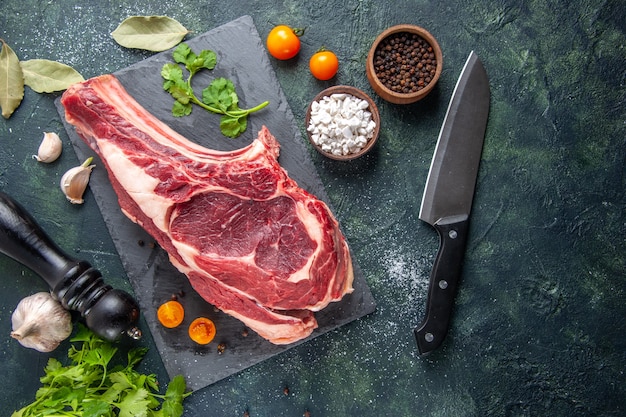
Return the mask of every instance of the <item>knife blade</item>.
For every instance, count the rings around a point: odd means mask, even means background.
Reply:
[[[426,183],[420,210],[419,218],[434,227],[439,236],[439,246],[430,277],[425,316],[420,326],[415,328],[414,332],[420,355],[426,355],[439,347],[447,334],[457,288],[461,274],[469,228],[469,220],[488,117],[490,96],[488,76],[483,65],[477,55],[472,51],[466,61],[453,92],[438,138]]]

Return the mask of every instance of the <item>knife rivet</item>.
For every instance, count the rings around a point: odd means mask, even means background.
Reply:
[[[425,341],[430,343],[434,341],[434,335],[431,333],[426,333],[424,336]]]
[[[450,230],[448,234],[451,239],[456,239],[458,235],[456,230]]]
[[[448,282],[445,280],[440,280],[438,284],[441,289],[446,289],[448,286]]]

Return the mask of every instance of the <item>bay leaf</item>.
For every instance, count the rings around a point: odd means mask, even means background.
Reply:
[[[158,52],[167,50],[180,43],[189,32],[184,26],[174,19],[164,16],[132,16],[125,19],[111,34],[115,41],[122,46],[129,48],[141,49]]]
[[[4,118],[8,119],[20,104],[24,96],[24,82],[23,73],[17,56],[13,50],[6,44],[4,40],[0,39],[1,44],[0,59],[0,107]]]
[[[55,61],[43,59],[33,59],[20,62],[24,78],[24,83],[38,93],[48,93],[65,90],[71,85],[78,82],[85,81],[81,74],[71,67],[65,64]]]

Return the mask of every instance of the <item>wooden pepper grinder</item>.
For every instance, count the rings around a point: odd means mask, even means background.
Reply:
[[[44,279],[49,286],[52,294],[66,309],[79,312],[84,319],[88,328],[104,339],[114,342],[124,333],[135,339],[141,338],[141,332],[137,326],[140,313],[140,309],[135,299],[125,291],[113,288],[105,283],[100,272],[91,266],[88,262],[74,259],[61,250],[43,230],[23,207],[5,193],[0,192],[0,252],[23,264]]]

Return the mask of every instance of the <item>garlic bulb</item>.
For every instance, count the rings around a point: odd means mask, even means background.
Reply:
[[[60,182],[60,186],[67,199],[73,204],[82,204],[84,201],[82,197],[88,184],[91,172],[96,165],[90,165],[93,158],[89,157],[82,165],[69,169],[63,176]]]
[[[62,151],[62,141],[56,133],[44,132],[44,136],[40,145],[38,149],[38,154],[33,156],[37,161],[46,163],[50,163],[56,160],[60,155]]]
[[[22,345],[28,348],[32,348],[41,352],[49,352],[53,350],[64,340],[71,334],[72,330],[71,314],[55,299],[48,292],[39,292],[21,300],[11,317],[13,331],[9,334]]]

